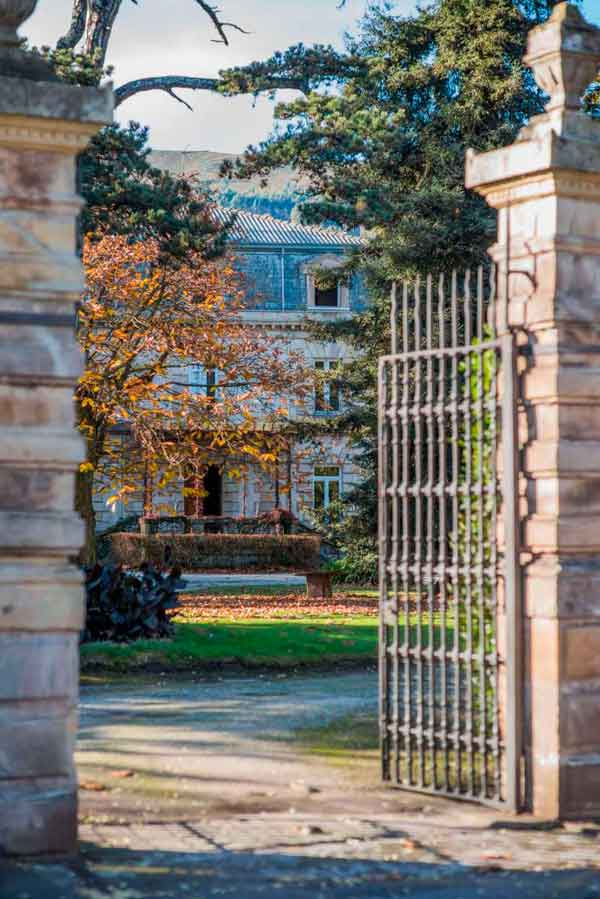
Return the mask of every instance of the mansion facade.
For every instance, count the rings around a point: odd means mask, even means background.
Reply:
[[[236,220],[229,237],[235,259],[235,267],[242,273],[246,294],[247,308],[242,315],[249,328],[259,328],[291,351],[299,352],[309,366],[323,372],[328,372],[348,356],[348,348],[340,343],[324,343],[311,340],[305,329],[306,316],[322,321],[347,317],[363,309],[368,299],[360,278],[354,277],[348,282],[335,276],[348,254],[361,243],[361,238],[336,229],[302,225],[261,214],[236,210]],[[356,482],[358,472],[350,449],[343,439],[323,437],[317,446],[289,439],[287,450],[268,471],[253,465],[243,477],[228,475],[226,459],[208,468],[202,486],[205,496],[190,495],[184,482],[171,484],[166,491],[142,489],[125,506],[120,502],[109,507],[103,494],[96,495],[95,504],[98,531],[104,531],[126,516],[149,514],[202,516],[253,517],[282,507],[308,523],[311,510],[325,508]],[[339,411],[343,402],[343,390],[333,381],[316,388],[304,415],[327,418]],[[199,366],[190,366],[189,387],[203,390],[212,388]],[[317,272],[327,271],[327,279],[315,277]],[[229,216],[229,209],[218,212],[224,219]]]

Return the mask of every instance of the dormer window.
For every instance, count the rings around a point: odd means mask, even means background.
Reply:
[[[307,307],[313,309],[331,310],[336,309],[350,309],[350,292],[348,283],[343,274],[344,257],[331,254],[324,254],[311,260],[302,267],[306,277]]]
[[[314,293],[314,307],[335,308],[339,306],[339,294],[340,290],[338,280],[333,285],[321,287],[315,282]]]

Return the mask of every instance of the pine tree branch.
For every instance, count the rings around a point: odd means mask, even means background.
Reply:
[[[130,81],[119,87],[114,91],[115,101],[115,108],[137,93],[157,90],[165,92],[191,109],[191,106],[174,93],[175,88],[195,90],[215,91],[219,84],[219,79],[181,76],[155,76]]]
[[[212,91],[217,91],[223,82],[217,78],[210,78],[179,76],[153,76],[128,82],[116,89],[114,93],[116,108],[137,93],[157,90],[165,92],[181,103],[192,109],[188,103],[174,93],[174,89],[182,89]],[[261,86],[261,90],[268,91],[282,89],[305,90],[306,86],[302,79],[288,78],[284,79],[275,77]],[[255,89],[247,90],[251,93],[255,93]]]

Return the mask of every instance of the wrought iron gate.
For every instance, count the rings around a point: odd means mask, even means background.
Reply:
[[[392,354],[381,359],[379,376],[380,466],[380,720],[384,779],[406,788],[501,805],[517,811],[520,802],[521,726],[521,623],[518,542],[518,493],[515,344],[494,296],[494,274],[482,269],[469,274],[394,286],[392,304]]]

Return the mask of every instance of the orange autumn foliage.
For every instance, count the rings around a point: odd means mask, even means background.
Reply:
[[[79,312],[78,336],[85,355],[85,369],[76,392],[80,429],[86,441],[87,459],[80,472],[79,507],[91,528],[93,524],[92,490],[99,485],[117,500],[138,489],[144,472],[160,479],[161,484],[200,473],[215,457],[235,459],[234,471],[241,473],[249,462],[271,465],[282,441],[281,430],[288,417],[290,398],[301,405],[307,379],[300,359],[257,329],[243,324],[243,285],[230,256],[209,262],[199,253],[191,252],[176,267],[163,261],[156,241],[133,242],[122,236],[106,236],[99,240],[85,240],[83,257],[87,284]],[[202,370],[219,372],[215,389],[198,389],[189,379],[190,366],[203,366]]]

